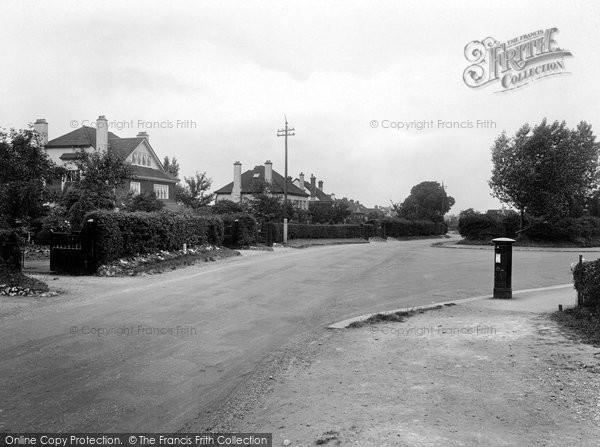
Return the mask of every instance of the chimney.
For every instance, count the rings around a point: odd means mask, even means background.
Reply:
[[[312,173],[310,178],[311,188],[310,192],[311,196],[311,199],[314,200],[316,196],[316,188],[315,181],[316,183],[316,178]]]
[[[305,184],[304,175],[302,171],[299,175],[299,188],[303,191],[305,191]]]
[[[149,143],[149,136],[147,132],[143,131],[144,132],[139,132],[137,135],[138,138],[145,138]]]
[[[108,122],[104,115],[98,117],[96,124],[96,150],[101,150],[106,151],[108,148]]]
[[[35,123],[34,124],[34,131],[38,134],[39,134],[41,141],[44,146],[48,143],[48,124],[46,120],[44,119],[37,119]]]
[[[325,192],[323,190],[323,181],[319,181],[318,183],[318,187],[321,191]]]
[[[241,202],[241,164],[238,160],[234,164],[234,174],[233,187],[231,197],[232,197],[232,201],[237,202]]]
[[[264,174],[265,182],[269,184],[272,184],[272,162],[268,159],[265,163],[264,168],[265,166]]]

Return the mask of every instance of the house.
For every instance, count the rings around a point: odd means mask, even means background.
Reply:
[[[48,124],[45,119],[38,119],[34,125],[34,130],[41,135],[45,149],[51,160],[57,164],[65,166],[69,172],[60,182],[56,182],[50,187],[56,190],[63,190],[72,182],[79,178],[79,173],[74,162],[77,158],[77,152],[81,150],[90,151],[101,150],[114,151],[133,166],[133,174],[121,191],[122,195],[128,192],[139,194],[154,192],[159,200],[163,200],[168,208],[175,208],[175,185],[180,181],[165,171],[161,162],[150,143],[148,133],[140,132],[136,137],[122,138],[108,131],[108,122],[104,115],[97,119],[95,127],[83,126],[73,131],[48,141]]]
[[[323,190],[323,182],[321,179],[318,183],[318,188],[316,182],[316,178],[312,173],[310,179],[310,183],[305,181],[304,175],[301,171],[298,178],[293,181],[293,184],[303,191],[309,194],[309,204],[313,204],[317,206],[324,205],[331,205],[334,201],[336,197],[332,194],[325,194]]]
[[[348,199],[348,207],[351,213],[349,219],[354,222],[362,222],[366,221],[369,210],[368,208],[353,199]]]
[[[251,199],[256,192],[256,184],[264,182],[270,185],[270,191],[271,195],[284,198],[284,177],[273,169],[271,161],[267,160],[264,165],[259,165],[242,173],[242,165],[238,160],[234,164],[234,173],[232,182],[215,191],[215,203],[224,200],[229,200],[238,203]],[[299,188],[288,177],[287,182],[287,191],[288,201],[294,205],[302,209],[308,209],[309,194]]]

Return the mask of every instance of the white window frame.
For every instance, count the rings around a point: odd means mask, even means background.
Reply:
[[[141,193],[141,183],[139,182],[130,181],[130,192],[131,192],[135,195],[140,195]]]
[[[155,194],[158,199],[165,200],[169,199],[169,187],[168,185],[160,184],[154,184],[153,190],[154,189]]]

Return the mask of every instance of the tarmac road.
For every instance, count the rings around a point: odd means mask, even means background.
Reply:
[[[66,432],[175,431],[184,427],[202,429],[201,415],[219,406],[258,366],[266,356],[303,334],[321,331],[332,322],[365,313],[431,303],[491,293],[493,256],[490,250],[462,250],[431,247],[432,240],[408,241],[276,250],[227,259],[215,264],[195,266],[160,275],[126,278],[60,278],[50,285],[64,288],[68,293],[49,299],[0,300],[0,431],[61,431]],[[570,264],[578,259],[576,252],[519,251],[514,253],[513,286],[514,290],[569,283],[571,279]],[[597,253],[586,253],[587,260],[597,258]]]

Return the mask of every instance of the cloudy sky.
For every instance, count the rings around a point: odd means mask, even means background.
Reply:
[[[487,186],[491,168],[490,147],[502,129],[512,134],[525,122],[538,123],[543,118],[566,121],[570,127],[585,119],[600,133],[600,2],[522,2],[332,1],[275,2],[174,1],[54,2],[2,1],[0,5],[0,127],[25,127],[37,118],[47,118],[51,139],[103,114],[114,125],[112,131],[123,138],[145,130],[159,156],[176,156],[185,175],[206,170],[216,189],[233,180],[233,161],[240,160],[245,170],[271,159],[276,170],[283,173],[283,141],[275,135],[286,114],[297,135],[290,139],[289,172],[295,178],[300,171],[324,181],[325,191],[359,200],[369,207],[404,200],[413,185],[425,180],[443,181],[456,203],[453,213],[471,207],[482,210],[500,207]],[[556,27],[555,42],[574,55],[564,60],[566,74],[548,77],[516,90],[498,93],[499,83],[476,89],[466,87],[462,74],[469,64],[463,51],[470,41],[492,37],[502,42],[536,31]],[[389,122],[432,121],[435,125],[421,130],[384,128]],[[472,122],[474,127],[461,129],[440,127],[439,122]],[[495,122],[495,128],[477,128],[477,120]]]

